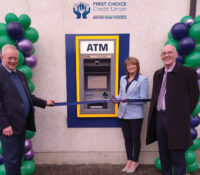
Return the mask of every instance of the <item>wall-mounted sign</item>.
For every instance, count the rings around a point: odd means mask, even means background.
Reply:
[[[83,54],[113,54],[114,52],[114,41],[103,41],[99,40],[101,41],[80,41],[80,53]]]

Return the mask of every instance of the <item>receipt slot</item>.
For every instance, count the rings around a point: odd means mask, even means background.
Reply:
[[[119,36],[76,36],[76,71],[77,101],[96,101],[91,104],[85,104],[77,105],[77,117],[117,117],[117,105],[109,102],[104,103],[100,101],[106,100],[110,100],[113,95],[118,95],[118,79],[119,45]]]

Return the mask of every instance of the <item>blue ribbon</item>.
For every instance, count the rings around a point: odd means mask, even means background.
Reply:
[[[56,106],[65,106],[63,105],[71,106],[81,104],[91,104],[100,103],[115,102],[147,102],[151,100],[149,99],[128,99],[124,100],[108,100],[92,101],[88,101],[72,102],[57,102],[53,105]]]

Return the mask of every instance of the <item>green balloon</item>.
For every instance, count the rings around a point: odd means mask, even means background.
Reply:
[[[2,145],[0,140],[0,154],[2,154]]]
[[[7,24],[11,22],[18,21],[18,20],[17,16],[13,13],[9,13],[5,16],[5,20]]]
[[[30,67],[26,65],[23,65],[17,68],[17,69],[22,72],[23,72],[26,78],[27,82],[31,79],[33,75],[32,71]]]
[[[192,116],[195,116],[199,114],[200,112],[200,105],[198,103],[197,105],[193,112],[192,111]]]
[[[27,174],[25,165],[22,164],[21,169],[21,175],[28,175],[28,172]]]
[[[29,40],[33,43],[34,43],[39,39],[39,35],[36,29],[31,27],[27,28],[24,32],[24,38],[30,39]]]
[[[3,163],[0,167],[0,175],[6,175],[5,166]]]
[[[191,66],[187,64],[183,64],[183,66],[189,67]]]
[[[194,139],[196,140],[198,147],[199,149],[200,147],[200,139],[198,138]]]
[[[35,48],[33,44],[33,49],[31,53],[32,56],[35,52]]]
[[[160,171],[162,170],[161,166],[161,162],[159,157],[157,157],[154,162],[155,164],[156,169]]]
[[[167,45],[173,45],[176,49],[177,51],[178,49],[178,41],[177,41],[173,39],[168,39],[170,40],[166,41],[165,45],[164,43],[165,47]]]
[[[23,161],[22,163],[21,170],[21,174],[24,175],[32,175],[34,173],[35,169],[35,165],[33,160],[29,161]]]
[[[200,43],[196,43],[196,45],[194,51],[200,52]]]
[[[192,114],[192,116],[196,116],[197,115],[200,113],[200,105],[198,103]]]
[[[5,35],[7,35],[7,25],[3,23],[0,23],[0,36]]]
[[[173,166],[172,169],[172,175],[175,175],[175,172]]]
[[[198,24],[194,24],[189,30],[189,36],[193,38],[196,42],[197,43],[199,43],[200,41],[200,23],[196,23]]]
[[[31,18],[27,15],[25,14],[23,14],[19,16],[18,21],[23,27],[25,29],[26,29],[30,26],[31,22]]]
[[[186,172],[188,173],[192,173],[198,170],[198,164],[196,160],[195,162],[186,166]]]
[[[198,15],[194,20],[195,23],[200,23],[200,15]]]
[[[180,22],[185,23],[187,19],[194,19],[190,16],[184,16],[181,20]]]
[[[185,59],[184,64],[186,64],[190,66],[190,67],[197,68],[200,66],[200,52],[194,51],[193,52],[186,56]]]
[[[30,139],[34,137],[35,136],[35,132],[28,130],[26,130],[26,138]]]
[[[186,166],[187,165],[194,163],[196,160],[196,156],[194,152],[192,150],[188,149],[185,153]]]
[[[16,44],[14,40],[13,40],[7,35],[2,35],[4,36],[0,36],[0,51],[4,45],[7,44],[15,45]]]
[[[18,50],[19,54],[18,55],[18,63],[17,68],[23,65],[24,61],[24,56],[21,51]]]
[[[200,140],[197,138],[193,140],[193,145],[188,148],[193,151],[197,150],[200,146]]]
[[[173,39],[172,34],[171,36],[171,31],[169,31],[168,34],[168,39]]]
[[[31,93],[34,91],[35,87],[34,83],[30,80],[28,82],[28,86]]]
[[[197,116],[192,116],[191,114],[190,118],[195,118]]]

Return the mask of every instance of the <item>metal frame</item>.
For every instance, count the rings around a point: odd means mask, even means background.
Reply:
[[[191,14],[188,14],[194,18],[195,18],[196,14],[196,8],[197,0],[190,0],[190,12],[189,13]]]

